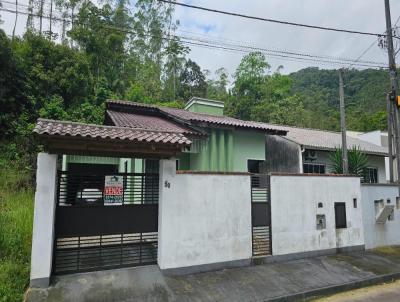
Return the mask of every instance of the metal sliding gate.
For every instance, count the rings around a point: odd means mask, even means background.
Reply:
[[[270,179],[268,175],[258,175],[251,175],[251,196],[252,228],[252,252],[253,256],[264,256],[271,255],[272,251],[271,239],[271,215],[269,181]]]
[[[155,173],[113,173],[112,175],[103,173],[89,174],[58,171],[58,183],[53,264],[53,274],[59,274],[89,271],[148,264],[157,263],[158,229],[158,212],[159,176]]]

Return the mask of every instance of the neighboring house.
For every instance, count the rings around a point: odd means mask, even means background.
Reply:
[[[287,131],[286,137],[274,137],[267,135],[266,144],[267,153],[266,156],[266,161],[263,167],[263,172],[278,172],[307,173],[328,174],[332,172],[332,162],[331,157],[336,148],[341,148],[341,133],[336,132],[285,126],[278,126]],[[368,156],[368,166],[363,181],[369,183],[386,183],[385,158],[388,152],[386,147],[381,146],[374,144],[353,136],[348,135],[347,140],[348,150],[354,147],[359,148]]]
[[[357,133],[356,138],[374,144],[384,147],[388,148],[388,133],[384,131],[377,130],[373,131],[364,133],[361,132]],[[390,178],[389,165],[389,159],[387,156],[385,159],[386,179],[389,183]]]
[[[105,121],[106,125],[152,131],[163,131],[177,133],[191,139],[191,146],[177,156],[177,168],[181,170],[202,171],[237,172],[247,172],[252,165],[265,161],[265,135],[285,135],[287,132],[278,127],[250,121],[245,121],[229,117],[223,115],[224,102],[196,98],[192,98],[187,104],[184,110],[124,101],[108,101]],[[148,160],[123,158],[119,160],[114,158],[99,161],[95,158],[84,156],[64,156],[63,169],[69,169],[70,164],[81,163],[84,167],[86,163],[106,163],[114,165],[119,172],[140,172],[145,171]]]

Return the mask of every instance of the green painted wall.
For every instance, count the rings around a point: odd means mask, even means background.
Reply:
[[[218,107],[212,106],[195,103],[189,107],[188,110],[189,111],[199,113],[204,113],[214,115],[222,116],[223,114],[223,109],[222,107]]]
[[[261,160],[265,160],[265,134],[254,131],[225,130],[213,128],[208,130],[209,137],[202,142],[198,153],[183,153],[177,156],[180,161],[180,170],[204,171],[239,172],[247,172],[247,159]],[[142,159],[119,158],[84,156],[69,156],[63,155],[63,165],[64,171],[67,167],[67,163],[73,162],[78,163],[111,164],[119,165],[119,171],[124,172],[125,161],[128,161],[128,173],[142,173],[144,167]]]
[[[235,131],[234,135],[233,146],[233,171],[240,172],[247,172],[247,159],[261,160],[265,160],[265,134],[253,131]]]
[[[265,134],[252,131],[238,131],[215,129],[211,129],[209,132],[209,136],[203,145],[200,149],[199,153],[190,153],[190,164],[189,168],[184,168],[181,164],[181,169],[184,169],[196,171],[210,171],[233,172],[247,172],[247,159],[265,160]]]

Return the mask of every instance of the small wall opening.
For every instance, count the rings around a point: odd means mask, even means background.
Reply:
[[[335,221],[336,229],[348,228],[347,227],[346,208],[346,204],[343,202],[339,202],[334,204],[335,212]]]
[[[316,216],[316,220],[317,226],[316,224],[317,230],[327,229],[326,228],[326,218],[324,214],[320,215],[318,215]]]

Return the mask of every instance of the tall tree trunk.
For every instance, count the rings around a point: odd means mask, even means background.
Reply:
[[[29,0],[28,5],[28,11],[29,13],[27,19],[26,27],[28,30],[32,30],[33,28],[33,21],[32,17],[33,18],[32,14],[33,10],[33,0]]]
[[[15,19],[12,35],[12,40],[14,40],[16,28],[18,17],[18,0],[15,0],[15,7],[16,5],[15,12]]]
[[[64,11],[62,15],[63,17],[62,25],[62,29],[61,40],[63,44],[66,44],[66,18],[65,20],[67,13]]]
[[[53,34],[52,31],[52,25],[53,19],[52,21],[53,5],[53,0],[50,0],[50,12],[49,27],[49,36],[51,41],[52,39]]]
[[[41,35],[42,33],[42,28],[43,14],[43,10],[44,0],[41,0],[40,3],[40,22],[39,31]]]

